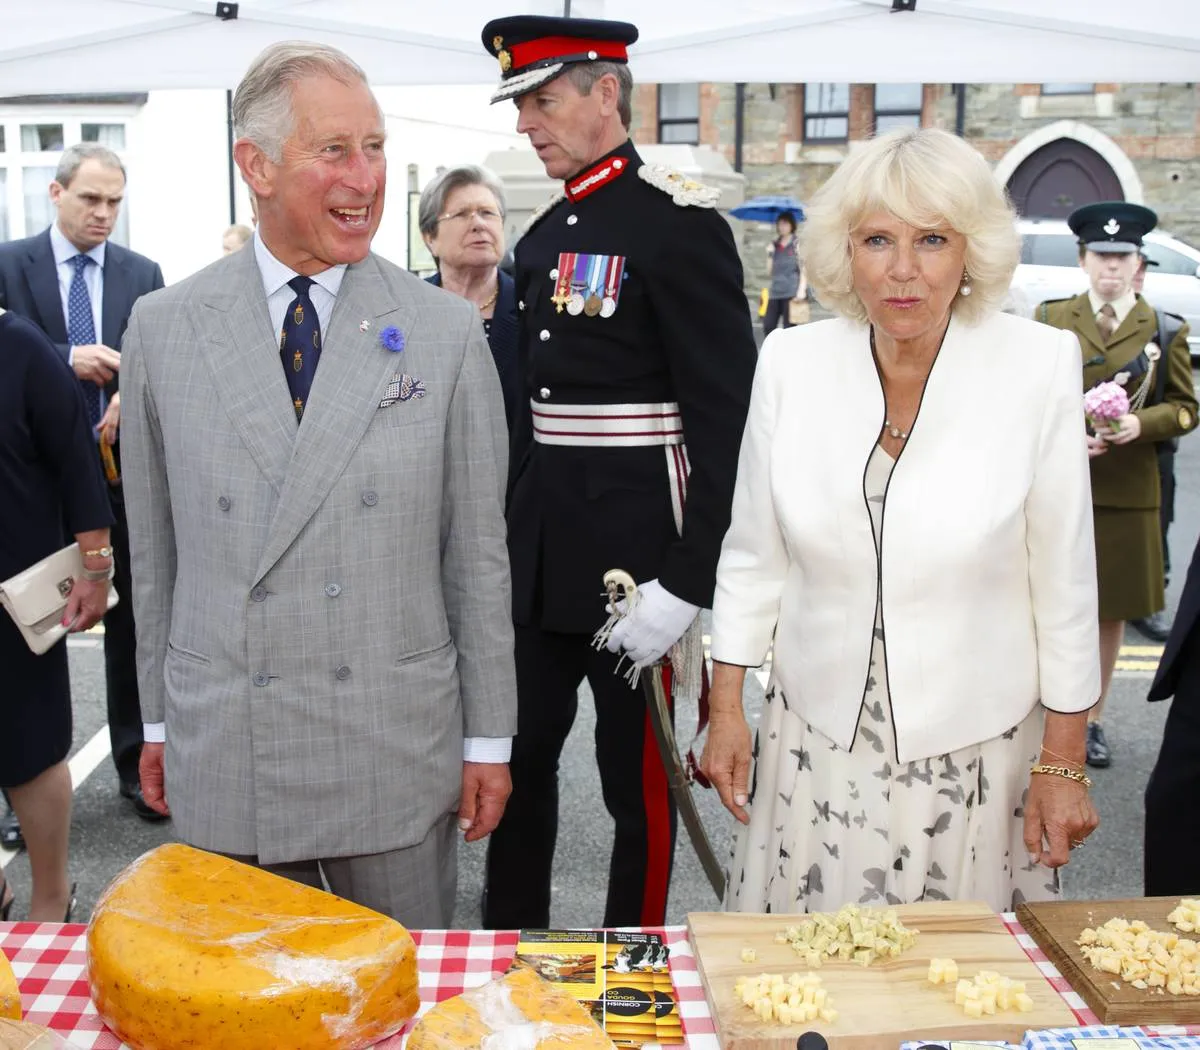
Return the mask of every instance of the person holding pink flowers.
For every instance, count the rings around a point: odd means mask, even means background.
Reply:
[[[1089,277],[1089,290],[1077,297],[1040,304],[1034,318],[1076,334],[1081,355],[1097,561],[1102,688],[1098,702],[1089,715],[1086,759],[1089,766],[1104,768],[1111,763],[1111,749],[1100,720],[1127,621],[1142,620],[1164,608],[1164,562],[1160,516],[1161,491],[1155,443],[1185,434],[1196,426],[1198,404],[1193,391],[1186,323],[1168,343],[1159,337],[1156,311],[1133,290],[1143,236],[1158,223],[1152,209],[1125,202],[1101,202],[1076,209],[1067,220],[1079,240],[1080,265]]]
[[[711,723],[701,766],[739,822],[726,905],[730,910],[787,912],[835,909],[849,900],[882,904],[981,898],[998,910],[1060,893],[1057,870],[1099,824],[1083,769],[1086,712],[1099,694],[1095,561],[1075,338],[1001,311],[1020,254],[1014,215],[983,157],[961,139],[937,128],[894,132],[859,145],[811,200],[803,245],[811,286],[838,318],[771,334],[762,347],[741,451],[731,519],[718,565],[712,627]],[[741,705],[745,668],[761,664],[774,640],[773,673],[755,743]]]

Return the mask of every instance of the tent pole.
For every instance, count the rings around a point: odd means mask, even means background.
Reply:
[[[745,83],[735,83],[734,165],[734,171],[741,173],[743,169],[743,150],[745,107]]]
[[[953,85],[956,97],[955,133],[960,137],[964,135],[965,121],[966,99],[966,85],[962,83]]]
[[[233,125],[233,94],[232,90],[226,90],[228,175],[229,197],[229,221],[231,226],[237,222],[236,207],[236,171],[233,153],[234,136]]]

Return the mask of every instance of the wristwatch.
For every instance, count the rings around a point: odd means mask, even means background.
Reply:
[[[106,558],[111,558],[113,554],[113,548],[110,546],[105,546],[100,548],[82,551],[81,556],[85,558],[93,557]]]

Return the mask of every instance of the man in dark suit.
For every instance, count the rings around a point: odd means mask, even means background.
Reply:
[[[1200,794],[1200,544],[1196,545],[1179,606],[1148,700],[1157,701],[1173,697],[1166,721],[1159,755],[1145,792],[1144,885],[1146,896],[1179,896],[1200,894],[1200,812],[1195,803]]]
[[[48,335],[78,377],[110,482],[109,492],[114,516],[111,538],[116,571],[115,585],[123,600],[104,618],[107,708],[111,745],[122,797],[130,799],[137,814],[147,820],[164,819],[146,805],[140,789],[138,771],[143,733],[136,674],[127,525],[119,476],[119,449],[116,443],[121,410],[118,383],[120,343],[134,302],[142,295],[165,285],[159,265],[110,241],[127,181],[122,163],[113,151],[94,143],[82,143],[64,151],[49,192],[58,214],[55,223],[40,235],[0,245],[0,306],[35,322]],[[14,838],[10,813],[7,841]]]

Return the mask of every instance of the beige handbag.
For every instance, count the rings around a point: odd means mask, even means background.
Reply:
[[[8,612],[31,650],[38,655],[45,653],[69,631],[61,623],[71,588],[84,569],[78,543],[73,543],[36,563],[25,570],[0,583],[0,603]],[[106,606],[110,609],[119,601],[116,590],[110,584]]]

